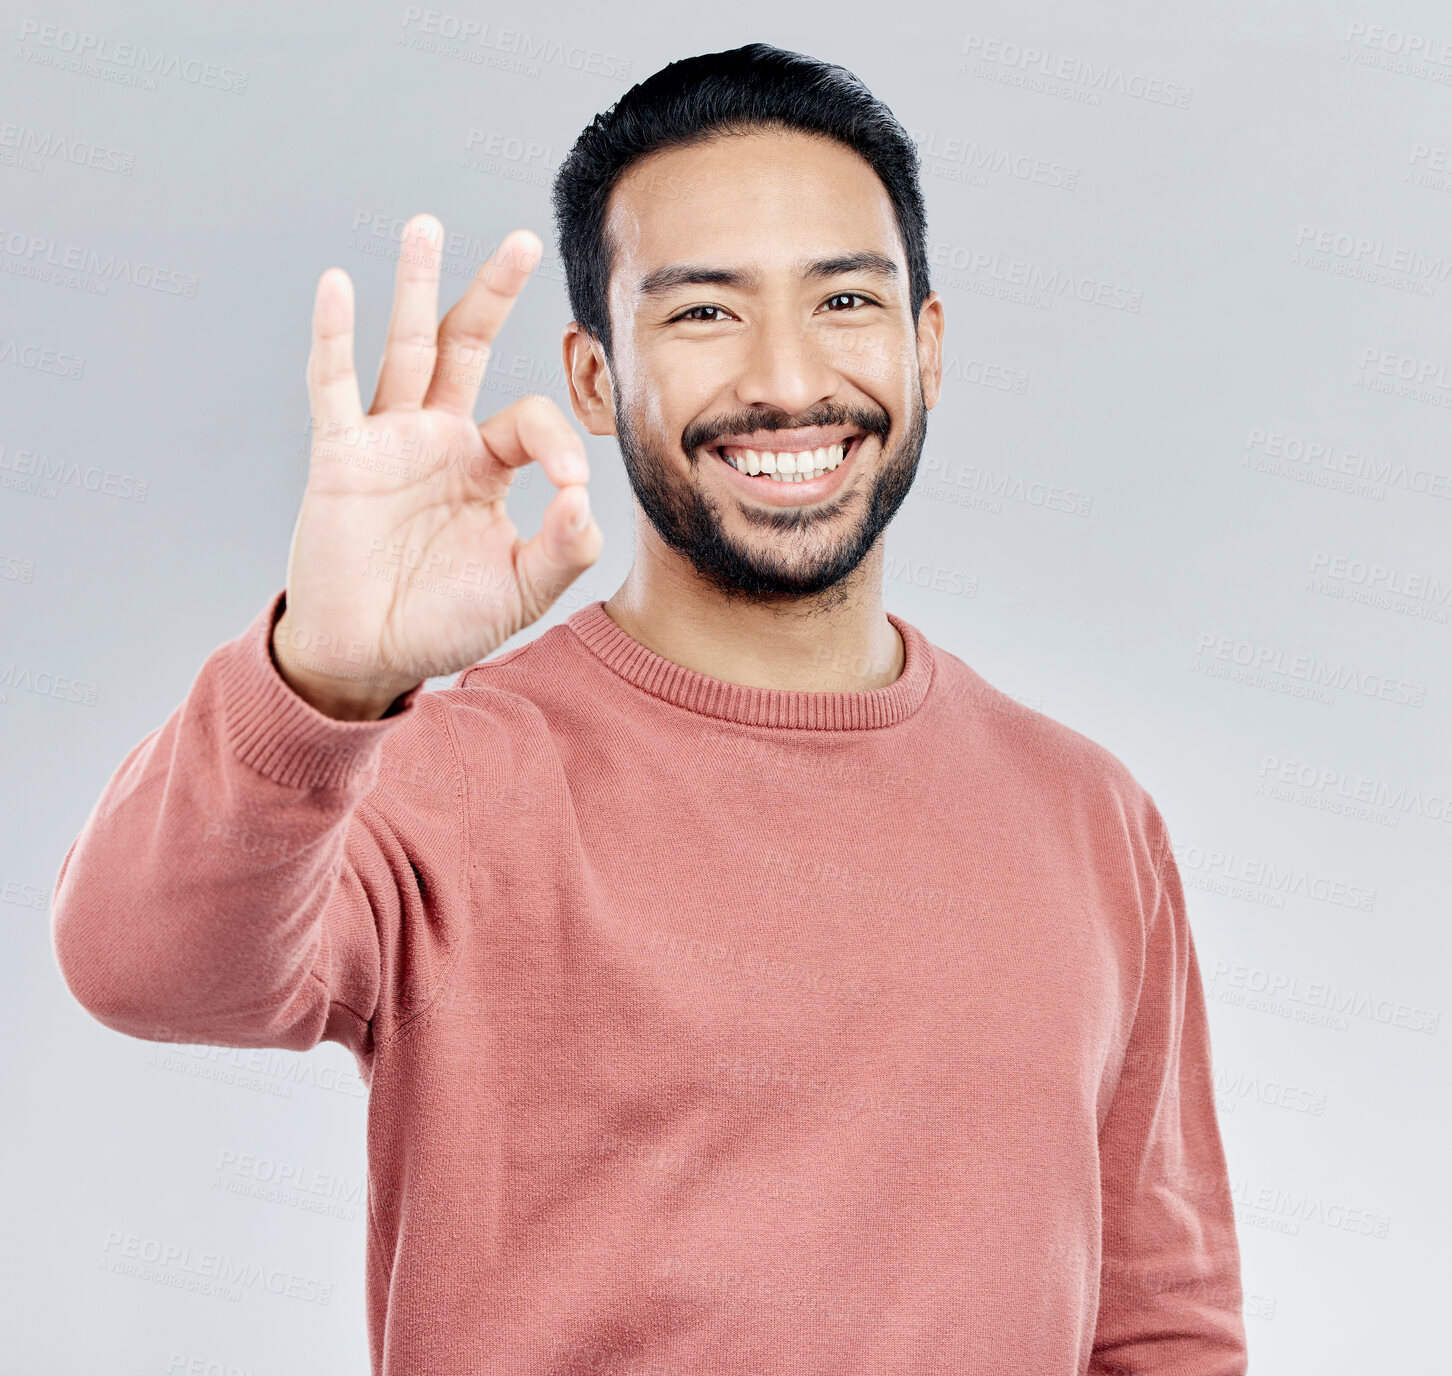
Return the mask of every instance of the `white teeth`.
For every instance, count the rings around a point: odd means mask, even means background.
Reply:
[[[844,461],[849,442],[843,442],[811,451],[773,453],[775,452],[747,450],[739,454],[728,456],[729,460],[738,471],[754,476],[764,474],[779,482],[795,482],[808,481],[836,468]]]

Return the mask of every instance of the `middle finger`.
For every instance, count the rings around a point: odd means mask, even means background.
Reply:
[[[463,296],[445,316],[438,333],[438,355],[423,405],[471,416],[488,360],[492,343],[541,254],[542,246],[534,232],[522,228],[507,235],[480,269]]]

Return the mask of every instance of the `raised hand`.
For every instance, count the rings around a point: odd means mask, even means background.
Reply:
[[[543,249],[531,230],[512,231],[480,269],[461,299],[437,321],[442,225],[423,214],[404,226],[393,311],[372,405],[364,414],[353,359],[354,300],[351,280],[340,268],[324,272],[316,290],[308,380],[313,426],[310,470],[290,549],[285,610],[273,631],[273,656],[284,679],[319,710],[343,719],[377,719],[407,688],[473,664],[545,613],[566,587],[598,558],[604,540],[588,508],[586,448],[559,408],[545,396],[527,396],[477,425],[472,414],[493,341]],[[506,512],[505,499],[516,470],[536,460],[557,490],[534,537],[523,541]]]

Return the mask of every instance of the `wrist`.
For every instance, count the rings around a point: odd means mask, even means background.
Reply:
[[[292,690],[317,711],[330,718],[341,721],[377,721],[386,716],[392,706],[408,689],[379,693],[370,692],[367,685],[348,680],[299,675],[283,665],[277,665],[279,674]]]
[[[274,627],[269,642],[270,657],[279,675],[291,690],[319,712],[334,719],[348,721],[370,721],[382,719],[397,700],[419,685],[368,672],[360,666],[356,671],[325,670],[301,660],[290,646],[285,626],[285,611]]]

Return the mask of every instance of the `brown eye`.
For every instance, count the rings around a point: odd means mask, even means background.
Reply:
[[[703,305],[690,308],[674,317],[669,323],[690,319],[702,320],[693,313],[700,311],[722,311],[720,307],[712,305]],[[708,320],[703,323],[713,323]]]
[[[868,304],[874,304],[871,299],[860,293],[845,292],[836,294],[828,299],[828,304],[835,301],[848,300],[857,300],[862,301]]]

